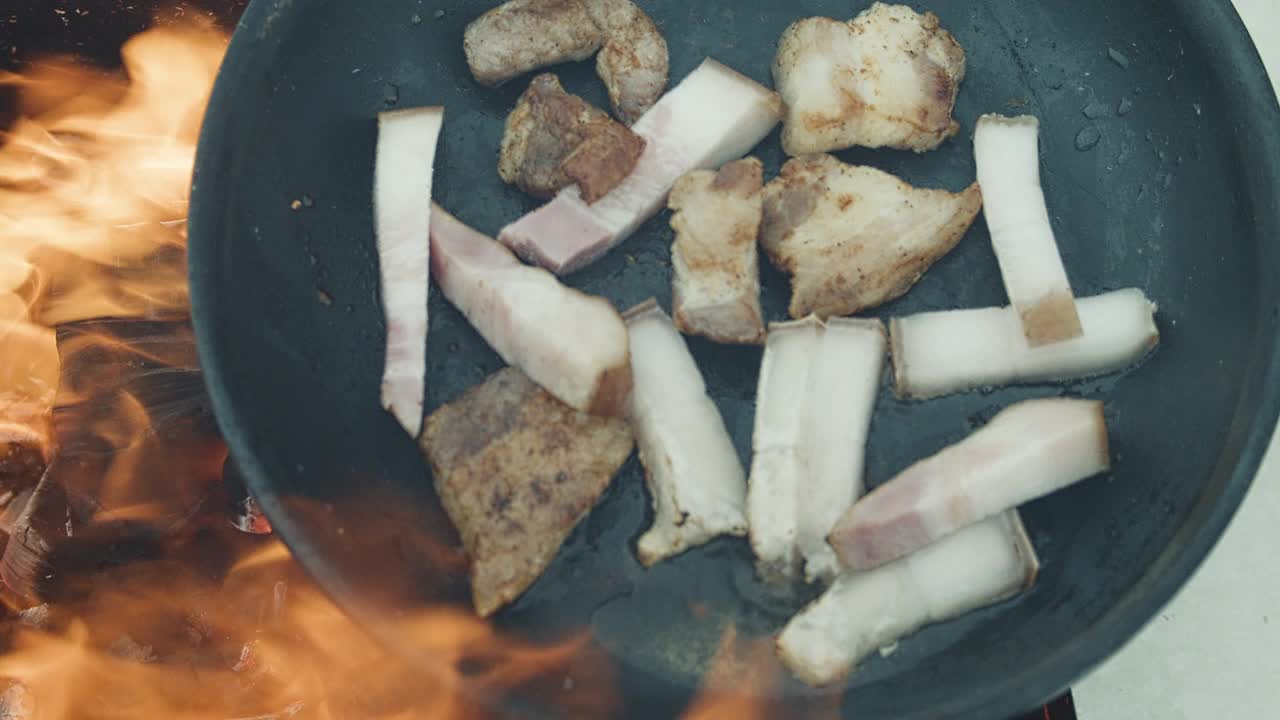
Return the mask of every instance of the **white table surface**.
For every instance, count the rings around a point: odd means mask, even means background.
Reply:
[[[1276,436],[1253,488],[1225,536],[1193,579],[1153,622],[1118,654],[1074,688],[1076,709],[1081,720],[1243,720],[1280,718],[1280,454],[1280,438]],[[1276,86],[1280,86],[1280,0],[1235,0],[1236,7],[1251,30]]]

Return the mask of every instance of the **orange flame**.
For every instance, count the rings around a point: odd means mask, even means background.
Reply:
[[[841,694],[837,692],[800,691],[800,695],[783,701],[786,673],[774,651],[773,637],[751,637],[742,635],[732,623],[726,629],[717,652],[703,681],[703,688],[681,720],[834,720],[840,717]]]
[[[730,625],[726,630],[703,684],[704,688],[682,720],[768,720],[775,716],[770,700],[777,695],[782,676],[773,652],[772,643],[768,638],[743,639],[734,625]]]
[[[99,592],[60,630],[21,628],[10,653],[0,656],[0,676],[19,682],[42,718],[179,718],[186,720],[269,717],[350,718],[453,720],[499,716],[493,705],[506,691],[536,682],[551,683],[555,692],[543,700],[575,717],[605,717],[612,710],[610,677],[600,667],[583,664],[585,640],[576,638],[543,648],[506,638],[486,622],[465,611],[445,608],[425,610],[400,622],[398,629],[434,659],[430,667],[409,668],[392,659],[300,574],[283,545],[271,544],[232,567],[220,587],[196,575],[183,562],[127,568],[98,578]],[[565,690],[564,677],[576,677],[574,689]]]
[[[501,716],[499,702],[515,693],[578,718],[606,717],[617,708],[611,667],[584,635],[543,646],[516,639],[462,609],[428,608],[396,621],[396,632],[433,660],[428,667],[403,665],[369,637],[305,577],[282,544],[246,538],[225,527],[202,531],[214,539],[179,546],[163,559],[95,572],[87,599],[25,612],[0,635],[0,717],[209,719],[295,717],[459,720]],[[166,506],[185,504],[181,477],[162,487],[140,487],[136,476],[165,449],[155,436],[165,420],[135,394],[117,393],[109,404],[97,403],[101,380],[75,373],[59,388],[59,361],[97,367],[105,356],[120,364],[176,368],[195,362],[180,352],[162,354],[79,322],[99,318],[183,318],[188,305],[185,269],[185,216],[197,131],[227,37],[207,27],[164,27],[134,36],[122,49],[124,77],[87,69],[66,58],[46,61],[17,74],[0,74],[0,83],[19,90],[18,119],[0,138],[0,452],[24,443],[47,454],[51,408],[59,443],[68,424],[93,441],[91,452],[112,458],[91,468],[97,521],[113,522],[155,517]],[[206,453],[164,470],[208,475],[219,457]],[[56,341],[53,327],[80,323],[73,333]]]
[[[187,192],[200,120],[227,39],[221,34],[200,28],[164,29],[138,34],[121,49],[127,83],[60,58],[37,65],[27,74],[0,76],[0,83],[19,87],[18,120],[0,139],[0,283],[0,414],[8,420],[39,415],[51,406],[58,379],[52,325],[88,318],[185,313],[187,300],[183,250]]]

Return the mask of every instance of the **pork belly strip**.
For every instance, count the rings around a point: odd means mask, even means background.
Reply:
[[[1031,115],[1011,118],[985,114],[977,123],[974,141],[978,180],[985,198],[984,212],[1011,305],[1017,309],[1029,344],[1034,347],[1079,337],[1083,332],[1074,297],[1051,225],[1040,180],[1038,145],[1039,121]]]
[[[989,423],[963,441],[917,463],[857,502],[841,517],[828,538],[844,567],[856,571],[868,570],[900,558],[968,526],[1110,469],[1108,437],[1101,401],[1053,398],[1024,401],[1002,411]]]
[[[805,320],[771,325],[760,377],[747,503],[750,538],[761,577],[771,584],[796,580],[802,575],[809,580],[831,580],[839,570],[837,559],[825,539],[842,512],[862,494],[865,445],[883,370],[886,342],[883,325],[877,320],[832,319],[825,324],[813,317]]]
[[[374,191],[375,229],[381,276],[381,297],[386,323],[386,350],[381,392],[381,402],[413,438],[419,436],[424,408],[428,312],[432,175],[437,144],[444,117],[443,107],[425,107],[379,113],[375,166]]]
[[[674,211],[670,223],[676,235],[672,251],[673,281],[672,305],[676,326],[685,334],[700,335],[719,343],[738,344],[760,344],[764,342],[765,328],[760,301],[758,237],[763,210],[763,165],[757,158],[747,158],[726,165],[718,171],[698,170],[684,176],[673,186],[668,205]]]
[[[536,197],[549,198],[565,187],[577,184],[582,191],[584,201],[591,203],[611,191],[633,170],[645,145],[644,139],[579,97],[568,93],[554,74],[544,73],[534,78],[507,119],[498,164],[499,174],[503,180]]]
[[[982,207],[983,195],[976,183],[960,193],[913,187],[894,176],[871,167],[847,165],[830,155],[811,155],[787,161],[780,174],[765,187],[761,244],[775,266],[792,276],[791,316],[798,319],[814,313],[822,317],[849,315],[883,304],[908,292],[930,267],[958,244]]]
[[[930,624],[950,620],[977,609],[1006,600],[1034,585],[1040,562],[1015,509],[966,528],[897,561],[867,572],[843,574],[821,597],[793,618],[776,639],[776,649],[781,660],[801,681],[814,686],[833,685],[843,680],[860,662],[877,649],[891,645]]]
[[[633,438],[626,420],[600,417],[576,411],[555,399],[516,368],[506,368],[430,415],[420,443],[433,471],[435,487],[450,518],[459,531],[471,564],[471,590],[476,613],[486,617],[520,596],[547,568],[572,530],[590,512],[633,449]]]
[[[703,378],[680,333],[653,299],[625,313],[631,340],[631,359],[634,382],[629,415],[637,440],[655,512],[654,524],[638,541],[639,560],[647,567],[725,534],[746,535],[746,475],[718,408],[708,395]]]
[[[522,369],[533,380],[570,406],[595,415],[623,416],[631,386],[628,334],[620,315],[607,300],[566,287],[547,271],[524,265],[500,244],[462,223],[435,204],[431,224],[431,271],[442,291],[505,361]]]
[[[786,153],[793,156],[839,150],[853,146],[898,148],[922,152],[933,149],[958,132],[959,126],[950,116],[966,69],[965,51],[932,13],[920,14],[906,6],[875,3],[848,23],[824,17],[811,17],[794,22],[782,35],[773,67],[775,83],[789,109],[781,140]]]
[[[585,0],[510,0],[486,12],[466,27],[463,42],[466,59],[474,78],[483,85],[494,86],[533,70],[560,62],[584,60],[595,54],[605,40],[604,30],[595,22]]]
[[[1157,347],[1161,338],[1154,317],[1158,307],[1139,289],[1124,289],[1076,301],[1084,334],[1080,338],[1032,348],[1027,341],[1017,311],[1010,307],[932,312],[892,319],[890,325],[896,394],[903,399],[927,399],[969,390],[1017,384],[1077,379],[1116,372],[1136,364]]]
[[[647,144],[633,172],[609,194],[588,206],[577,186],[564,189],[550,202],[502,229],[498,239],[525,259],[562,275],[585,267],[616,246],[661,209],[674,182],[691,170],[716,168],[747,153],[765,137],[781,118],[782,108],[779,98],[765,87],[709,58],[649,110],[631,129],[646,139]]]

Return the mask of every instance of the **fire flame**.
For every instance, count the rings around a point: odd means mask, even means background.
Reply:
[[[132,317],[185,313],[187,302],[184,259],[186,198],[200,119],[227,39],[205,28],[169,29],[140,33],[121,48],[126,80],[86,68],[67,58],[44,61],[25,74],[0,76],[0,83],[18,87],[18,120],[1,137],[0,154],[0,310],[0,415],[11,421],[41,417],[51,408],[59,377],[53,325],[94,317]]]
[[[102,384],[91,372],[60,373],[60,363],[115,364],[169,372],[195,362],[179,351],[161,351],[137,338],[112,338],[106,328],[82,322],[105,318],[185,319],[188,305],[185,269],[185,216],[198,127],[227,38],[209,27],[163,27],[139,34],[122,46],[123,76],[90,69],[66,58],[43,61],[17,74],[0,74],[0,84],[17,88],[18,119],[0,138],[0,462],[10,447],[35,448],[35,456],[56,456],[69,433],[85,437],[91,455],[112,457],[105,465],[79,464],[93,472],[94,522],[154,519],[169,507],[200,502],[177,476],[213,474],[222,456],[202,445],[199,458],[162,466],[158,485],[139,481],[163,453],[155,440],[168,417],[132,390],[116,394],[105,406],[95,394]],[[27,608],[0,630],[0,718],[152,718],[265,720],[292,717],[457,720],[502,716],[502,698],[517,693],[576,718],[608,717],[619,709],[613,666],[583,632],[552,645],[537,645],[509,636],[463,609],[435,607],[398,620],[397,630],[435,660],[431,668],[408,667],[391,658],[303,574],[282,543],[236,533],[225,523],[195,530],[201,538],[155,560],[93,570],[92,591],[68,603]],[[686,716],[691,720],[774,717],[765,698],[782,678],[767,644],[746,644],[730,632],[717,668],[746,668],[746,683],[710,682]],[[25,503],[32,489],[17,493],[0,488],[0,505]],[[0,532],[13,531],[13,512],[4,512]],[[65,535],[73,536],[73,511],[67,509]]]
[[[21,684],[41,718],[178,718],[194,720],[237,718],[359,718],[447,720],[496,716],[486,704],[510,689],[538,682],[555,686],[550,702],[581,717],[605,717],[610,710],[610,677],[582,664],[584,641],[576,638],[551,647],[532,646],[502,636],[488,623],[458,609],[431,609],[404,621],[402,629],[438,661],[437,669],[403,669],[302,576],[283,545],[274,542],[231,565],[220,584],[198,576],[186,562],[135,565],[102,575],[93,598],[63,621],[43,619],[17,631],[10,653],[0,656],[0,676]],[[576,678],[573,689],[565,690],[564,677]]]

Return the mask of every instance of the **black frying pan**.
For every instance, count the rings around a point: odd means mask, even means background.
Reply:
[[[973,179],[971,127],[983,111],[1031,112],[1043,119],[1044,184],[1069,272],[1081,295],[1137,284],[1161,304],[1162,349],[1143,369],[1128,376],[1065,386],[1019,388],[910,405],[882,396],[870,441],[867,472],[872,485],[966,434],[974,420],[1020,399],[1062,393],[1106,398],[1114,445],[1115,472],[1026,507],[1024,514],[1044,564],[1036,588],[1017,600],[917,634],[889,658],[870,661],[850,679],[844,714],[859,718],[1000,718],[1040,703],[1116,650],[1171,597],[1210,550],[1247,489],[1270,438],[1280,401],[1275,269],[1280,266],[1280,113],[1256,52],[1227,0],[1086,0],[1059,2],[933,0],[927,4],[967,49],[970,67],[956,109],[963,133],[932,154],[849,150],[842,158],[887,169],[916,184],[958,189]],[[240,23],[210,105],[200,147],[191,213],[191,281],[200,351],[220,421],[252,490],[302,563],[375,631],[385,611],[458,596],[456,569],[438,546],[452,541],[416,447],[377,404],[383,345],[370,196],[376,113],[393,105],[444,104],[447,112],[435,197],[464,220],[491,234],[536,203],[498,180],[494,166],[504,118],[527,80],[491,91],[471,80],[461,50],[462,29],[491,2],[255,0]],[[755,583],[745,542],[722,540],[644,573],[631,548],[649,516],[640,467],[633,459],[539,583],[498,621],[535,637],[586,623],[623,666],[628,706],[637,717],[670,717],[687,701],[725,623],[766,634],[793,609],[768,599]],[[777,38],[789,21],[818,13],[848,19],[868,2],[652,0],[643,3],[669,39],[674,82],[710,55],[765,83]],[[906,297],[881,314],[1004,304],[1002,286],[983,222]],[[606,258],[570,281],[625,308],[652,295],[668,300],[670,229],[661,215]],[[500,360],[438,294],[432,294],[428,407],[432,410],[500,368]],[[743,457],[748,456],[759,351],[715,346],[690,342]],[[606,105],[589,63],[558,68],[570,89]],[[786,278],[765,270],[765,308],[771,318],[784,317]],[[783,160],[775,133],[756,150],[771,174]]]

